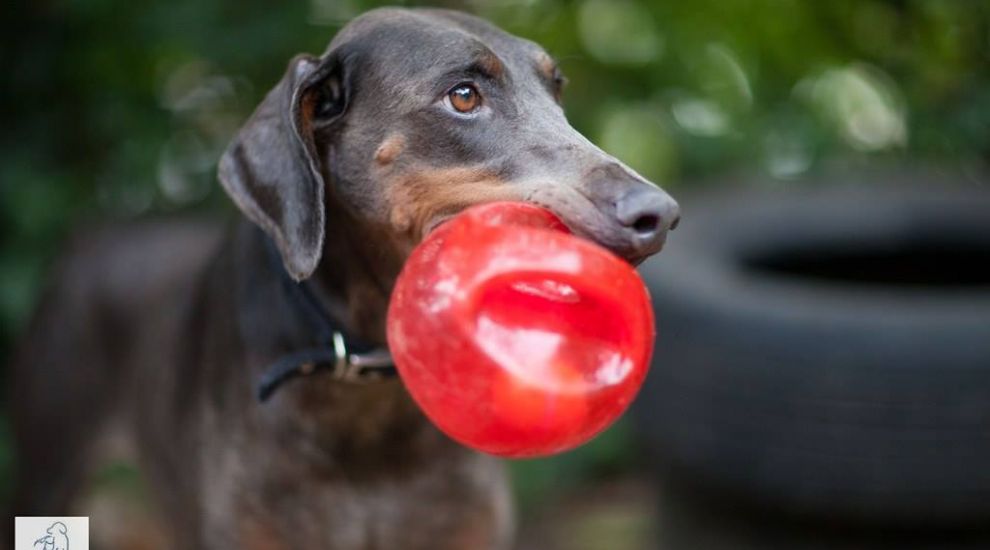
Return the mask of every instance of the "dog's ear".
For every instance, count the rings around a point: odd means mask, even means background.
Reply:
[[[318,155],[315,136],[316,130],[332,122],[345,111],[347,97],[341,68],[334,54],[319,58],[301,55],[291,61],[284,77],[269,93],[234,139],[220,160],[218,174],[222,186],[245,215],[264,230],[276,243],[287,271],[296,281],[309,277],[318,265],[322,252],[325,227],[323,160]]]

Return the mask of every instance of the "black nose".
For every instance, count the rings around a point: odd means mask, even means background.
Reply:
[[[664,243],[667,231],[675,228],[680,218],[679,204],[662,190],[649,184],[639,184],[626,191],[616,202],[616,216],[626,234],[626,239],[630,249],[636,256],[646,256],[660,250]]]

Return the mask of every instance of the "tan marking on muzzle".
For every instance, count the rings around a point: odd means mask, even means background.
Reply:
[[[422,169],[406,174],[389,187],[388,198],[391,206],[390,221],[396,229],[417,241],[422,238],[427,225],[441,216],[452,215],[472,205],[496,201],[519,201],[523,198],[516,188],[490,171],[481,168],[460,167],[440,169]]]
[[[400,134],[391,134],[382,142],[376,151],[374,158],[379,165],[384,166],[391,164],[402,152],[405,147],[406,141],[404,136]]]

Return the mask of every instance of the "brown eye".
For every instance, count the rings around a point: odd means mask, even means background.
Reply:
[[[467,84],[461,84],[448,91],[448,99],[452,107],[457,111],[461,113],[470,113],[476,110],[481,104],[481,97],[479,92],[473,85]]]

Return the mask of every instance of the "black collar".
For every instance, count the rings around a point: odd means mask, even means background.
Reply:
[[[397,372],[388,349],[368,344],[348,335],[346,331],[323,306],[307,281],[296,282],[288,274],[284,268],[279,254],[271,240],[266,235],[265,240],[271,265],[279,275],[284,293],[290,305],[312,328],[315,334],[316,346],[295,351],[280,358],[270,365],[262,376],[257,388],[257,398],[264,403],[283,383],[297,377],[306,376],[325,370],[336,380],[353,383],[364,383],[397,376]]]

